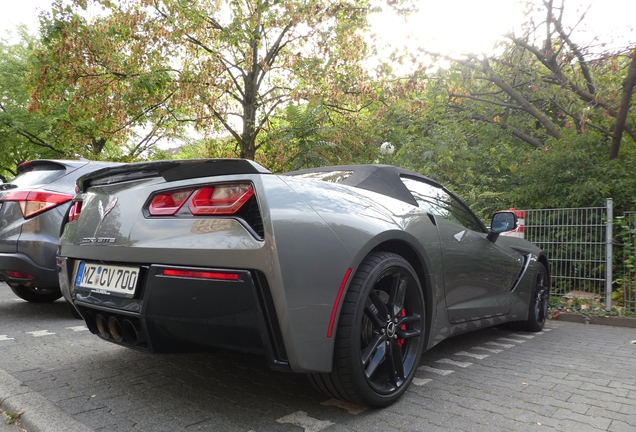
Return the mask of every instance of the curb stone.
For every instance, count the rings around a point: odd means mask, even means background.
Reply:
[[[632,318],[611,316],[596,316],[594,315],[586,316],[582,314],[577,314],[560,312],[560,315],[551,319],[555,321],[564,321],[578,323],[613,326],[619,327],[636,328],[636,319]]]
[[[5,371],[0,370],[0,408],[5,411],[13,412],[24,411],[24,414],[20,418],[23,427],[30,432],[92,432],[92,429],[74,419],[74,418],[38,393],[33,391]]]

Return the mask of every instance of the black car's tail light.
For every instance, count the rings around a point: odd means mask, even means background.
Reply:
[[[165,215],[173,215],[177,213],[182,206],[193,193],[194,189],[182,189],[184,190],[168,191],[160,193],[154,196],[151,202],[148,210],[150,214],[154,216]]]
[[[220,272],[206,271],[184,270],[180,269],[164,269],[162,276],[170,277],[200,279],[215,280],[236,281],[240,280],[240,275],[237,273]]]
[[[73,222],[78,220],[80,216],[81,212],[82,202],[80,201],[76,201],[71,205],[68,216],[68,221],[66,222]]]
[[[204,187],[198,190],[193,197],[189,205],[190,212],[195,215],[231,215],[236,213],[254,194],[254,190],[252,185],[248,183],[239,183],[237,184],[229,184],[214,186]]]
[[[70,201],[74,196],[60,193],[35,190],[20,190],[18,191],[10,191],[6,193],[3,199],[4,202],[11,201],[18,202],[24,218],[26,219],[32,217],[52,208]]]
[[[28,273],[22,271],[12,270],[6,270],[5,272],[9,277],[17,279],[32,279],[35,277],[34,276]]]

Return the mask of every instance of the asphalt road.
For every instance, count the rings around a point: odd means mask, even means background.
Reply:
[[[495,431],[574,430],[635,431],[636,427],[636,343],[636,329],[549,321],[543,332],[532,334],[497,328],[487,329],[450,339],[425,353],[414,384],[398,403],[381,410],[366,409],[326,398],[311,387],[303,375],[270,372],[263,359],[256,356],[229,352],[189,355],[152,355],[140,353],[104,342],[87,331],[82,321],[72,319],[63,301],[38,305],[20,301],[4,284],[0,284],[0,409],[24,409],[23,422],[29,432],[72,431],[296,431],[429,431],[444,430]]]

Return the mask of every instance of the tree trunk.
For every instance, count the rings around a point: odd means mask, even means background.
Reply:
[[[622,136],[625,129],[627,117],[630,107],[633,91],[636,84],[636,48],[632,54],[632,60],[628,69],[628,72],[623,84],[623,89],[621,103],[616,118],[610,150],[609,160],[613,160],[617,158],[619,153]]]
[[[256,127],[256,117],[258,106],[257,100],[258,88],[258,79],[260,68],[258,58],[258,45],[257,41],[259,37],[258,29],[255,29],[255,34],[250,42],[251,56],[249,60],[251,63],[251,70],[244,75],[244,85],[243,112],[243,130],[240,144],[241,148],[240,157],[243,158],[253,160],[256,152],[255,144],[257,132]]]
[[[255,141],[257,132],[256,129],[256,117],[257,105],[255,99],[255,86],[250,81],[252,75],[250,72],[246,80],[243,120],[243,130],[241,136],[240,146],[241,148],[240,157],[253,160],[255,155]]]
[[[254,160],[256,150],[255,145],[255,135],[249,136],[244,135],[241,137],[240,148],[240,157],[246,159]]]
[[[502,90],[518,103],[521,108],[522,109],[533,117],[540,123],[541,123],[549,134],[554,138],[561,139],[562,135],[557,125],[553,122],[540,110],[531,104],[524,96],[491,70],[488,71],[489,77],[488,75],[489,80]]]

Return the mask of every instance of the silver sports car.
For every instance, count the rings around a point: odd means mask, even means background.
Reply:
[[[197,351],[220,347],[264,354],[273,369],[306,373],[315,387],[331,397],[374,406],[386,406],[399,398],[413,379],[422,352],[450,336],[510,321],[525,331],[539,331],[545,323],[550,286],[548,259],[538,247],[522,239],[498,235],[517,226],[514,212],[495,213],[489,230],[462,202],[440,184],[417,173],[386,165],[334,166],[275,175],[252,161],[233,159],[139,162],[100,170],[78,179],[79,193],[74,200],[58,248],[58,270],[63,294],[93,333],[110,342],[148,352]]]

